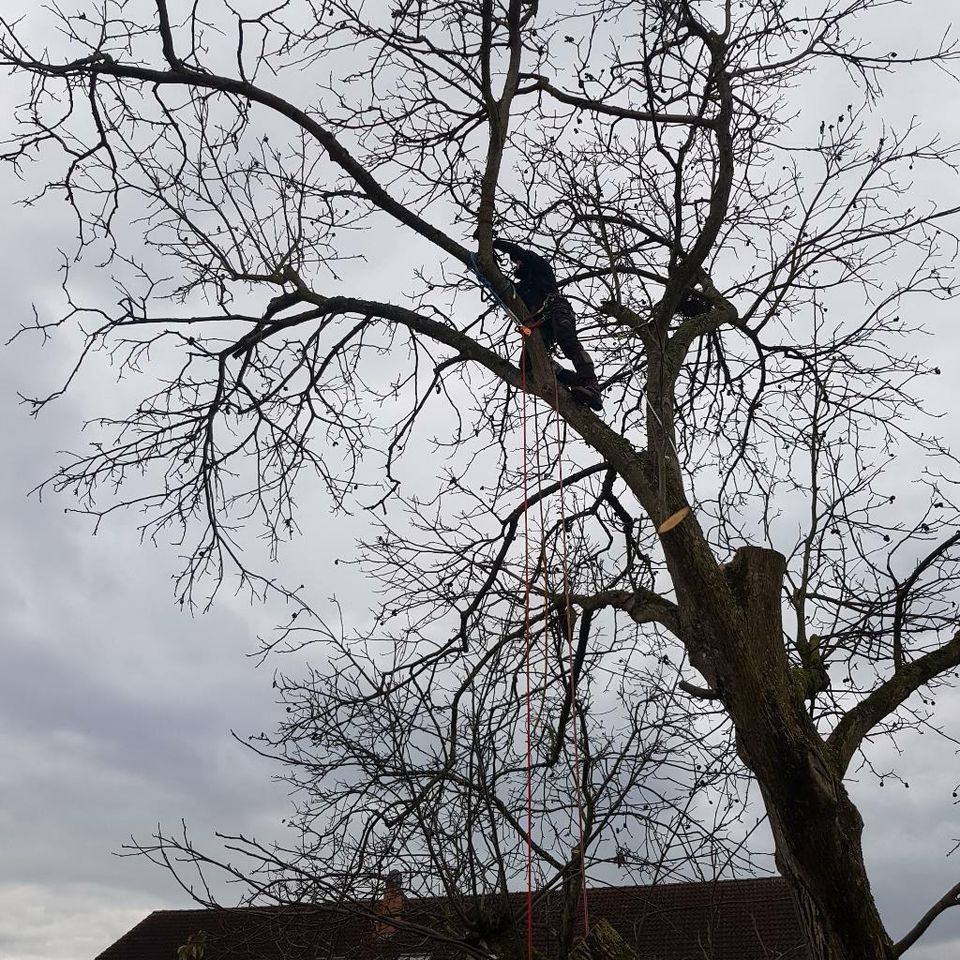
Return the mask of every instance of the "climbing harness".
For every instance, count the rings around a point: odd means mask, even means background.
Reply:
[[[548,307],[557,294],[550,295],[535,313],[531,315],[525,323],[521,321],[500,296],[489,280],[480,269],[476,253],[470,251],[468,258],[469,266],[483,289],[487,290],[493,299],[508,315],[516,324],[525,339],[545,321]],[[677,527],[691,512],[691,508],[686,505],[663,518],[656,528],[658,534],[662,535]],[[661,430],[665,435],[665,429],[661,418],[647,397],[647,406],[660,426]],[[526,371],[522,369],[522,389],[526,394]],[[664,471],[661,466],[660,490],[664,491]],[[675,456],[679,462],[679,455],[674,444],[669,441]],[[554,369],[554,396],[557,388],[556,372]],[[521,363],[525,363],[525,354],[521,350]],[[665,504],[661,504],[661,516],[665,511]]]
[[[490,295],[497,305],[501,307],[515,323],[523,336],[526,337],[543,324],[545,319],[545,308],[552,298],[548,297],[542,306],[536,311],[529,315],[526,321],[522,322],[515,313],[500,296],[489,280],[480,269],[476,254],[471,252],[468,258],[470,268],[477,278],[480,284]]]

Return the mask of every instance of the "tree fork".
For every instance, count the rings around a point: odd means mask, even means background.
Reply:
[[[692,664],[700,671],[725,704],[735,726],[738,756],[757,778],[774,837],[778,869],[793,889],[812,960],[893,960],[894,948],[877,910],[866,873],[861,843],[863,823],[858,811],[849,798],[833,754],[816,729],[804,703],[805,687],[791,668],[783,638],[782,603],[786,558],[774,549],[752,546],[740,547],[727,565],[717,564],[694,513],[660,538],[678,601],[680,632]],[[607,458],[653,517],[660,505],[670,512],[687,504],[678,467],[659,473],[656,456],[649,451],[619,451],[598,443],[589,428],[577,432]],[[630,483],[631,475],[646,481]]]

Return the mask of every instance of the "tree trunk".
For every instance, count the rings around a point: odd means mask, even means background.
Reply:
[[[681,603],[681,618],[692,660],[722,697],[735,725],[738,755],[757,778],[774,835],[777,866],[795,893],[810,960],[894,960],[893,946],[876,909],[865,869],[861,844],[863,821],[845,790],[839,770],[803,703],[806,684],[792,673],[783,642],[781,604],[785,559],[776,551],[752,547],[742,548],[719,575],[694,523],[677,527],[682,543],[664,544],[675,559],[671,570]]]
[[[792,784],[788,778],[780,777],[775,785],[778,796],[761,781],[761,788],[776,844],[776,862],[782,875],[793,888],[810,960],[894,960],[893,946],[877,911],[866,873],[861,846],[862,820],[841,783],[836,782],[837,794],[823,805],[823,797],[812,798],[808,789],[811,782]],[[803,809],[811,798],[820,809]],[[794,786],[798,786],[797,795],[791,797]]]
[[[804,682],[792,673],[783,642],[781,604],[785,559],[774,550],[747,548],[740,550],[723,574],[745,618],[743,654],[736,666],[736,693],[730,697],[739,755],[757,777],[774,836],[778,869],[794,890],[811,960],[892,960],[892,944],[877,911],[865,870],[861,842],[863,823],[803,702]]]

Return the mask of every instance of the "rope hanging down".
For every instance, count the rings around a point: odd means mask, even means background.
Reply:
[[[526,340],[540,323],[530,321],[523,323],[505,302],[489,280],[480,269],[476,254],[471,252],[469,256],[469,266],[482,287],[516,324],[522,335],[520,365],[522,398],[521,405],[523,460],[522,478],[524,539],[524,643],[527,852],[526,872],[527,958],[533,960],[533,762],[531,652],[531,588],[529,510],[530,502]],[[564,635],[567,640],[568,693],[571,711],[569,721],[573,731],[573,751],[578,837],[576,860],[579,877],[585,937],[590,931],[585,868],[585,823],[578,729],[579,718],[576,667],[573,646],[567,532],[559,414],[557,410],[556,429],[558,455],[560,507],[561,553],[563,585]],[[541,544],[541,561],[544,565],[544,587],[545,601],[549,606],[545,548]],[[547,621],[545,617],[544,672],[546,677],[549,649],[546,632]],[[543,499],[538,492],[541,520],[541,541],[544,533]],[[538,480],[541,476],[540,442],[536,447]],[[540,436],[536,407],[533,413],[538,442]],[[554,368],[554,396],[557,396],[558,385]]]
[[[533,806],[531,706],[532,696],[530,660],[531,644],[531,633],[530,629],[531,613],[530,543],[528,510],[529,500],[529,489],[525,339],[521,347],[522,419],[523,470],[522,476],[523,492],[524,556],[524,630],[525,720],[526,773],[526,906],[527,960],[533,960]]]
[[[516,324],[522,335],[520,366],[522,401],[521,405],[523,460],[524,583],[524,640],[527,856],[526,868],[527,884],[527,960],[533,960],[533,782],[531,644],[531,600],[530,537],[528,511],[530,503],[526,340],[540,323],[529,320],[524,324],[502,298],[480,268],[476,253],[470,252],[468,263],[481,286]],[[585,823],[578,726],[579,718],[576,659],[573,646],[573,619],[570,598],[567,528],[565,505],[560,414],[556,409],[556,432],[558,455],[564,626],[563,632],[567,641],[568,694],[570,701],[570,723],[572,727],[573,760],[577,811],[578,843],[576,849],[576,864],[578,868],[585,937],[590,931],[585,861]],[[684,506],[659,522],[657,531],[661,535],[673,529],[690,513],[690,506]],[[544,600],[549,606],[545,547],[541,543],[541,561],[544,565]],[[549,647],[546,633],[547,621],[545,616],[544,681],[545,697]],[[541,542],[545,531],[542,498],[537,490],[541,521]],[[542,476],[539,441],[537,447],[538,484]],[[663,424],[647,397],[647,405],[663,430]],[[557,397],[559,387],[554,367],[553,397]],[[540,436],[536,407],[534,417],[537,442]],[[558,729],[557,738],[564,732]]]
[[[516,324],[522,334],[520,363],[523,464],[522,475],[524,554],[523,620],[525,697],[526,807],[526,922],[527,960],[534,960],[533,905],[533,742],[531,658],[532,647],[531,626],[531,580],[529,515],[530,499],[527,376],[527,339],[542,320],[532,317],[525,323],[521,322],[480,269],[476,254],[470,252],[469,265],[481,285]],[[572,729],[573,769],[577,810],[578,841],[574,861],[578,874],[583,915],[583,942],[587,943],[591,937],[586,871],[586,826],[584,812],[584,787],[580,759],[578,673],[573,641],[573,624],[568,557],[568,537],[562,451],[564,447],[559,409],[554,406],[559,480],[563,615],[563,631],[567,644],[568,695],[570,704],[569,723]],[[538,410],[534,405],[534,430],[536,437],[537,494],[540,516],[540,562],[543,566],[544,618],[544,655],[543,701],[538,712],[538,721],[543,715],[549,678],[549,619],[550,597],[546,548],[546,528],[541,483],[543,475]],[[656,531],[663,536],[690,515],[691,508],[685,505],[660,521]],[[647,396],[647,406],[667,436],[663,422]],[[554,366],[552,395],[556,403],[559,387]],[[664,464],[661,464],[661,498],[665,492]],[[558,750],[565,730],[559,728],[556,733]],[[667,438],[679,463],[679,455],[671,438]],[[662,501],[660,511],[662,517],[666,504]],[[602,920],[597,930],[605,926]]]
[[[530,562],[529,508],[530,504],[526,339],[531,331],[523,329],[520,364],[522,397],[521,408],[523,459],[522,475],[524,540],[524,640],[527,842],[527,958],[533,960],[533,779],[531,654],[532,650],[531,619],[532,580]],[[578,728],[577,676],[572,638],[572,616],[568,556],[567,523],[565,511],[561,428],[558,414],[556,421],[559,479],[561,548],[563,586],[564,634],[567,640],[568,682],[571,712],[569,721],[572,727],[575,790],[577,802],[577,864],[584,921],[584,936],[590,930],[585,871],[585,825]],[[539,486],[541,463],[537,412],[535,408],[536,453]],[[549,603],[548,596],[545,545],[541,542],[541,560],[544,566],[544,584],[545,602]],[[541,516],[541,541],[545,530],[542,498],[538,492]],[[545,644],[544,653],[545,679],[549,649]],[[558,729],[557,737],[564,732]]]

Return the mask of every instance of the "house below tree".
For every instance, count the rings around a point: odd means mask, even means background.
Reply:
[[[413,898],[404,896],[396,875],[390,875],[383,898],[375,903],[329,904],[155,911],[104,951],[96,960],[448,960],[495,955],[526,959],[526,893],[515,893],[503,898]],[[587,951],[583,950],[584,911],[578,907],[574,923],[577,942],[576,960],[807,960],[795,904],[786,883],[777,877],[713,882],[589,888],[586,914],[592,933]],[[563,920],[561,896],[549,892],[539,898],[534,908],[533,945],[541,960],[556,960]]]

